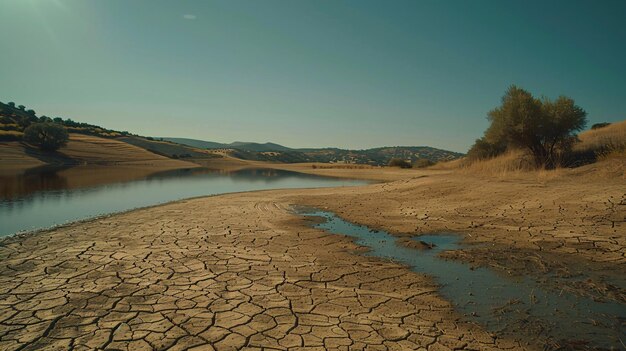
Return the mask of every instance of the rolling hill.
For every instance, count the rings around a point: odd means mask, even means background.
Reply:
[[[296,149],[273,143],[234,142],[230,143],[219,143],[194,139],[165,137],[159,139],[205,149],[229,149],[232,156],[248,160],[291,163],[300,162],[347,163],[352,163],[378,165],[386,165],[393,158],[400,158],[414,162],[419,159],[427,159],[433,162],[453,160],[465,156],[460,153],[424,146],[405,146],[383,147],[361,150],[350,150],[335,148],[316,148]]]
[[[410,146],[382,147],[363,150],[348,150],[336,148],[293,148],[269,142],[263,143],[236,141],[232,143],[222,143],[186,138],[159,138],[143,137],[126,132],[107,129],[99,126],[56,117],[37,116],[35,112],[21,105],[17,106],[13,103],[0,103],[0,142],[6,143],[3,158],[20,167],[27,167],[31,165],[58,163],[70,164],[79,163],[112,163],[127,162],[126,155],[134,154],[135,161],[142,159],[153,161],[155,155],[166,159],[185,159],[195,162],[218,158],[226,155],[244,160],[286,163],[302,163],[307,162],[387,165],[392,158],[399,158],[413,162],[423,158],[435,162],[446,161],[460,158],[464,154],[423,146],[416,147]],[[23,132],[31,123],[49,122],[62,125],[73,135],[67,147],[54,154],[45,154],[22,142]],[[73,145],[83,145],[85,152],[74,151]],[[130,147],[123,152],[118,152],[123,145]],[[219,149],[219,152],[206,151]],[[88,147],[94,144],[98,147]],[[160,159],[157,163],[165,161]]]
[[[264,143],[244,142],[238,141],[231,143],[220,143],[201,140],[185,138],[176,138],[164,137],[159,139],[203,149],[236,149],[245,151],[260,152],[283,151],[293,151],[293,149],[274,143]]]

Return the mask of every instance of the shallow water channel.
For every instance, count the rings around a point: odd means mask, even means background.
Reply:
[[[333,213],[311,209],[300,209],[300,214],[322,218],[324,220],[312,226],[333,233],[354,237],[357,244],[370,248],[366,255],[390,259],[410,267],[413,271],[431,276],[440,286],[440,293],[455,305],[456,309],[469,320],[482,324],[490,331],[503,335],[510,334],[570,345],[577,345],[583,348],[623,349],[626,338],[624,326],[626,319],[626,305],[615,302],[597,302],[590,298],[563,291],[554,291],[527,277],[512,278],[486,268],[475,268],[466,263],[443,259],[437,255],[443,251],[462,249],[460,236],[452,234],[422,235],[412,239],[434,245],[429,249],[412,249],[397,243],[397,237],[383,231],[374,231],[367,227],[342,220]]]

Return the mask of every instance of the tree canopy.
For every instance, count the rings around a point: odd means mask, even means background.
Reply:
[[[553,101],[547,98],[537,99],[530,92],[513,85],[507,91],[502,98],[501,105],[489,112],[488,118],[491,123],[483,138],[477,140],[469,152],[470,156],[479,158],[492,157],[511,147],[526,149],[530,152],[538,166],[551,168],[557,164],[557,153],[566,149],[570,146],[574,137],[574,132],[581,130],[586,124],[586,113],[583,109],[576,105],[573,99],[562,96]]]
[[[66,130],[62,125],[46,122],[48,123],[33,123],[24,130],[24,140],[29,143],[33,144],[46,151],[54,151],[66,144],[69,138],[68,132]]]

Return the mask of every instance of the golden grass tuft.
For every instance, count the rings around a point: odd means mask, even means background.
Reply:
[[[574,151],[581,152],[594,152],[598,153],[599,159],[603,159],[618,156],[626,156],[626,120],[614,123],[598,129],[585,131],[578,136],[580,141],[574,145]]]
[[[463,172],[480,174],[501,177],[508,177],[512,175],[525,172],[536,171],[537,168],[531,157],[525,152],[521,150],[511,150],[497,157],[489,159],[469,161],[469,160],[462,164],[460,170]]]
[[[458,159],[447,161],[438,162],[433,165],[428,167],[427,169],[432,170],[456,170],[460,168],[466,163],[468,162],[467,158],[463,157]]]

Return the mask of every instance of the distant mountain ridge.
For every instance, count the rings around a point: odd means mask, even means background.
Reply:
[[[465,156],[460,153],[424,146],[408,146],[382,147],[363,150],[350,150],[335,148],[292,148],[270,142],[262,143],[238,141],[231,143],[222,143],[186,138],[178,138],[164,137],[160,141],[150,137],[143,137],[124,131],[111,130],[99,126],[56,117],[37,116],[35,111],[11,102],[5,104],[0,102],[0,141],[21,141],[23,137],[25,128],[34,123],[55,123],[63,126],[71,133],[84,134],[104,138],[115,139],[144,149],[156,154],[170,158],[192,158],[201,159],[221,157],[221,152],[205,152],[200,149],[226,149],[228,154],[239,159],[286,163],[309,162],[387,165],[392,158],[398,158],[412,162],[422,159],[427,159],[433,162],[451,160]]]
[[[237,141],[230,143],[222,143],[186,138],[179,138],[163,137],[159,139],[176,143],[204,149],[237,149],[245,151],[261,152],[282,151],[293,151],[293,149],[278,144],[267,142],[269,143],[261,143]]]
[[[464,156],[464,154],[425,146],[404,146],[382,147],[360,150],[351,150],[336,148],[291,148],[271,142],[263,143],[247,142],[219,143],[195,139],[163,137],[163,140],[204,149],[231,149],[233,156],[244,159],[251,160],[282,162],[292,163],[296,162],[353,163],[379,165],[386,165],[393,158],[400,158],[414,162],[419,159],[427,159],[433,162],[438,162],[456,159]]]

